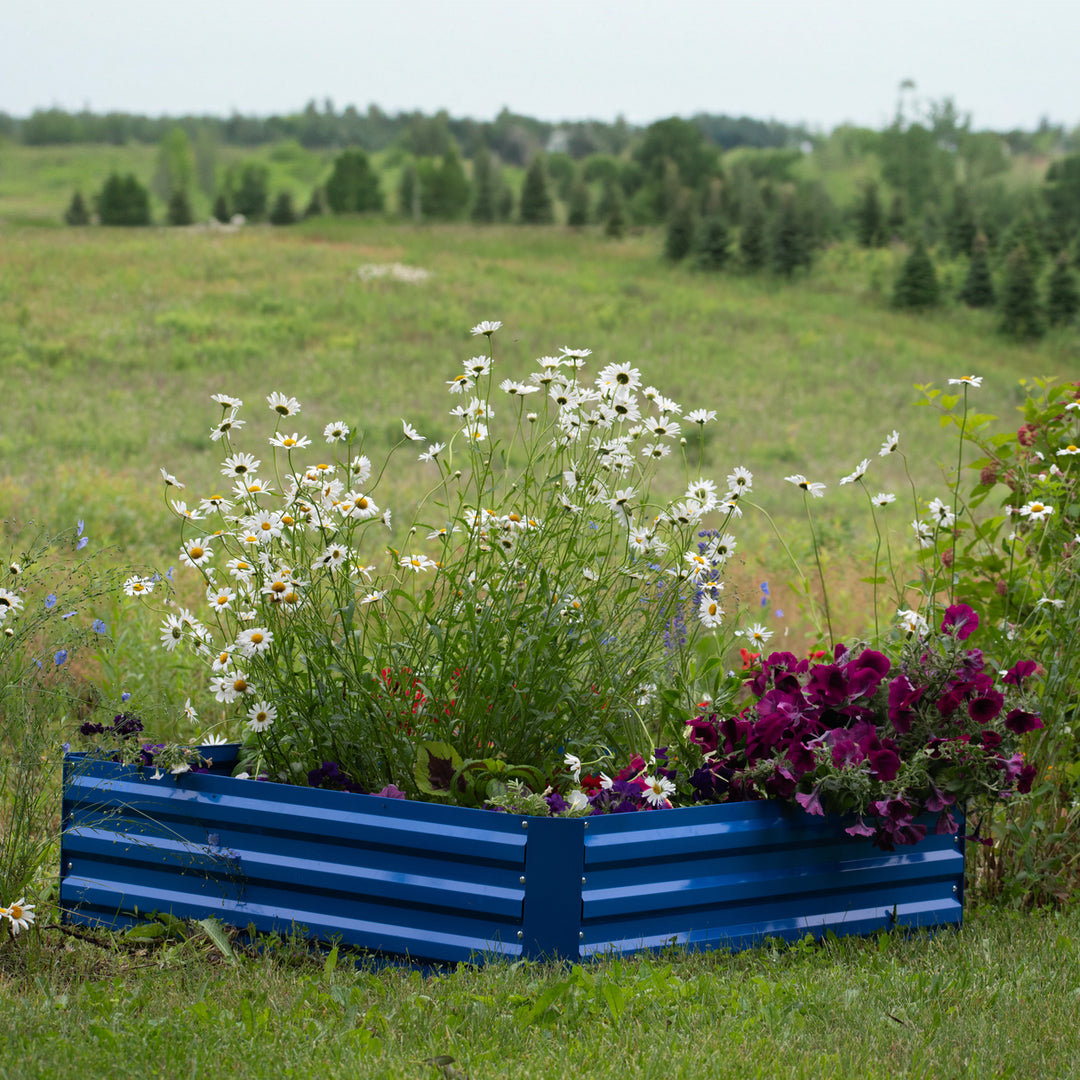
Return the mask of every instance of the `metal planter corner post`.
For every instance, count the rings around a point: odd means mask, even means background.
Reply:
[[[418,961],[449,962],[487,958],[572,959],[680,945],[696,949],[739,949],[772,937],[794,940],[808,933],[865,934],[882,928],[958,926],[962,919],[964,852],[962,835],[929,836],[917,846],[886,853],[843,833],[843,821],[810,817],[797,808],[757,802],[575,819],[547,819],[234,779],[235,747],[206,748],[214,762],[212,772],[154,779],[150,771],[71,755],[65,765],[60,903],[67,920],[121,928],[158,911],[186,918],[216,917],[228,925],[271,933],[301,932],[308,937]]]

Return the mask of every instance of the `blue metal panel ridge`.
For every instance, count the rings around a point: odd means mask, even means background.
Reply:
[[[682,944],[691,948],[744,948],[771,936],[793,939],[809,933],[869,933],[892,926],[937,927],[962,922],[964,855],[962,836],[928,836],[921,844],[887,853],[844,833],[842,820],[810,817],[794,806],[756,802],[572,819],[527,818],[464,808],[235,779],[228,775],[236,748],[214,748],[215,772],[153,779],[148,770],[71,755],[65,765],[60,906],[69,920],[120,927],[157,910],[192,919],[213,915],[230,925],[278,933],[299,930],[308,936],[422,961],[449,962],[487,957],[572,958]]]

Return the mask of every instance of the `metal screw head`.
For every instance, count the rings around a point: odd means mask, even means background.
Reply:
[[[524,885],[526,881],[526,879],[524,875],[523,875],[519,877],[519,883]]]
[[[66,865],[66,871],[70,873],[73,869],[73,863],[69,861]]]
[[[958,887],[955,885],[952,886],[952,891],[954,894],[958,892]]]
[[[522,827],[523,829],[527,829],[528,825],[527,821],[522,821]]]
[[[583,931],[579,931],[579,940],[583,940],[584,939],[584,935]]]
[[[586,877],[582,876],[581,880],[581,884],[584,885],[586,884]]]
[[[518,940],[523,939],[523,931],[518,930],[520,931],[517,931],[517,936]]]

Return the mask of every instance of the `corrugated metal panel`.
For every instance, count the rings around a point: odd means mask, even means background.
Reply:
[[[337,938],[351,945],[430,960],[461,960],[486,951],[519,956],[524,897],[525,834],[518,819],[431,804],[275,785],[202,774],[151,780],[148,773],[108,763],[83,761],[69,765],[64,806],[62,907],[78,920],[116,925],[118,913],[169,911],[182,918],[215,915],[231,925],[281,932],[297,927],[313,938]]]
[[[882,853],[865,838],[847,836],[838,820],[812,817],[797,809],[763,801],[648,813],[648,822],[627,820],[630,814],[591,819],[584,839],[583,954],[650,948],[676,943],[698,948],[745,947],[770,936],[793,940],[808,933],[870,933],[887,926],[941,926],[961,922],[964,855],[960,837],[930,835],[917,846]]]

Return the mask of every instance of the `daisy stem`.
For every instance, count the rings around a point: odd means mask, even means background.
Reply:
[[[953,487],[953,522],[951,526],[953,546],[953,561],[955,564],[956,527],[959,498],[959,488],[962,465],[962,458],[968,406],[968,398],[967,385],[965,382],[963,398],[963,411],[960,429],[957,472]],[[954,601],[956,573],[950,571],[948,593],[950,606]]]
[[[873,582],[873,604],[875,628],[875,640],[880,640],[878,604],[878,571],[880,563],[881,533],[875,513],[873,500],[861,476],[858,480],[868,499],[876,535],[876,541]]]
[[[835,644],[828,599],[827,587],[821,562],[819,546],[809,504],[809,495],[804,492],[804,502],[814,548],[814,553],[823,594],[823,603],[826,622],[828,629],[830,648],[835,650]]]

